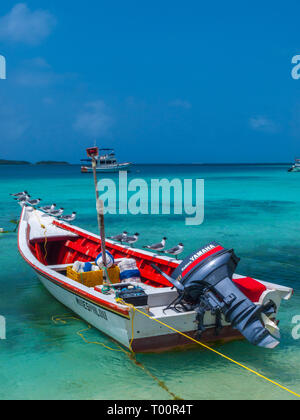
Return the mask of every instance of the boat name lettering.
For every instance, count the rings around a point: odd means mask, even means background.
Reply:
[[[87,302],[81,299],[77,298],[76,299],[78,305],[79,305],[90,312],[92,312],[99,317],[103,318],[103,319],[107,320],[107,316],[106,312]]]

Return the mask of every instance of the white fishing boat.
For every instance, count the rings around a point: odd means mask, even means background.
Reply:
[[[290,288],[234,274],[238,259],[232,250],[228,250],[214,242],[200,249],[182,261],[126,246],[111,240],[105,240],[106,249],[113,255],[116,265],[129,258],[135,260],[140,274],[140,281],[115,282],[107,293],[101,282],[92,286],[69,277],[68,272],[76,261],[93,262],[101,251],[101,241],[99,236],[64,222],[29,206],[25,205],[22,210],[18,235],[18,247],[21,255],[37,275],[43,285],[54,297],[88,323],[127,348],[131,348],[136,352],[155,352],[185,347],[192,344],[188,337],[208,343],[228,341],[244,337],[253,344],[263,347],[274,348],[279,344],[279,333],[277,317],[282,299],[288,300],[294,291]]]
[[[287,171],[289,172],[300,172],[300,158],[296,158],[295,161],[294,165]]]
[[[99,149],[100,154],[96,158],[96,171],[103,173],[113,173],[118,172],[124,170],[128,170],[132,164],[128,162],[124,163],[119,163],[117,161],[114,149]],[[81,168],[81,173],[92,173],[93,171],[92,165],[88,166],[84,164]],[[85,162],[92,163],[92,159],[83,159],[80,161]]]

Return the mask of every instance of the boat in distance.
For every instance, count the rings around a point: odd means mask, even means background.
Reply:
[[[109,149],[99,149],[99,155],[95,156],[96,162],[96,172],[105,173],[115,173],[123,170],[127,170],[131,167],[132,163],[128,162],[124,163],[119,163],[117,161],[114,149]],[[81,170],[82,173],[92,173],[93,171],[92,166],[82,165]],[[92,163],[92,158],[82,159],[81,162]]]
[[[18,235],[18,249],[23,258],[35,272],[43,285],[55,298],[91,325],[125,347],[136,352],[158,352],[191,346],[190,340],[178,332],[206,343],[226,342],[244,337],[253,344],[268,348],[275,348],[279,343],[279,333],[277,317],[281,302],[290,298],[293,292],[291,288],[239,275],[233,273],[238,260],[232,250],[227,250],[214,242],[204,247],[182,262],[170,257],[160,256],[149,251],[132,248],[110,240],[106,240],[106,248],[116,261],[135,259],[141,278],[140,283],[130,282],[129,286],[121,282],[113,284],[111,293],[105,294],[102,285],[87,286],[67,276],[68,271],[76,261],[93,263],[101,251],[101,242],[99,236],[64,222],[29,206],[24,206],[21,214]],[[144,301],[137,301],[136,310],[117,297],[117,288],[136,287],[142,289]],[[222,299],[222,288],[227,290]],[[213,282],[207,289],[203,286]],[[205,272],[205,281],[201,280]],[[221,281],[215,281],[219,275]],[[185,292],[181,296],[181,288]]]
[[[296,158],[295,161],[295,162],[291,168],[289,168],[288,172],[300,172],[300,158]]]

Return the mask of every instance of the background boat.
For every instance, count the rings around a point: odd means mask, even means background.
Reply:
[[[99,149],[100,155],[96,158],[97,164],[96,171],[104,173],[113,173],[118,172],[122,170],[128,170],[132,164],[128,162],[126,163],[118,163],[116,157],[114,149]],[[81,168],[81,173],[92,173],[93,171],[92,166],[83,165]],[[93,161],[90,159],[82,159],[81,162],[87,162],[91,163]]]
[[[300,172],[300,158],[296,158],[295,161],[294,165],[287,171],[289,172]]]

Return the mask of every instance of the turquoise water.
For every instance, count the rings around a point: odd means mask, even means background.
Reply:
[[[234,247],[241,261],[237,272],[293,287],[296,291],[291,301],[283,303],[280,314],[282,338],[281,345],[273,351],[254,347],[246,342],[230,343],[218,348],[227,355],[280,383],[300,393],[300,341],[292,338],[292,317],[300,313],[299,223],[300,203],[300,174],[287,172],[287,166],[135,166],[129,176],[145,178],[205,178],[205,221],[201,226],[187,227],[184,222],[185,216],[106,216],[107,234],[114,234],[124,230],[141,233],[140,245],[161,239],[162,232],[168,237],[170,246],[181,241],[185,243],[185,255],[212,240],[216,240],[227,247]],[[0,235],[1,252],[0,257],[1,274],[0,281],[0,314],[7,319],[7,340],[0,341],[0,399],[166,399],[171,397],[155,381],[130,361],[124,353],[110,351],[100,346],[85,343],[76,333],[87,327],[83,321],[69,320],[68,324],[56,325],[51,320],[51,316],[71,313],[44,290],[35,275],[18,254],[16,233]],[[215,355],[200,348],[182,352],[158,354],[138,355],[138,359],[174,393],[183,399],[289,399],[293,396]],[[67,213],[73,210],[78,212],[77,224],[91,231],[97,232],[92,178],[88,175],[81,175],[77,166],[63,167],[2,167],[0,169],[0,226],[9,230],[15,228],[8,221],[19,216],[19,208],[7,194],[26,189],[35,197],[44,198],[45,204],[54,202],[65,208]],[[114,343],[97,331],[91,330],[83,333],[89,341],[97,341],[113,347]]]

